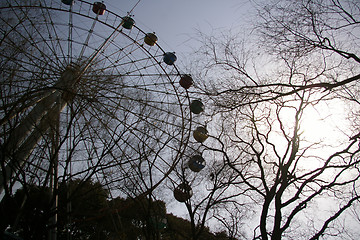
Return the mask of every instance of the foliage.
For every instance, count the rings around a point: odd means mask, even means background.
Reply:
[[[140,239],[191,239],[190,223],[186,220],[166,213],[165,202],[158,200],[153,200],[144,197],[136,199],[127,198],[129,199],[118,198],[107,200],[108,193],[98,182],[75,180],[68,183],[60,183],[59,190],[58,222],[57,226],[58,232],[58,239],[68,239],[68,235],[73,239]],[[6,216],[1,219],[1,233],[10,225],[12,231],[25,240],[30,239],[47,239],[48,231],[51,227],[48,222],[54,214],[51,207],[53,202],[51,191],[47,188],[42,188],[32,185],[25,188],[19,189],[15,195],[9,198],[4,198],[1,204],[1,216]],[[200,239],[224,239],[224,233],[220,234],[212,234],[209,229],[205,230]]]

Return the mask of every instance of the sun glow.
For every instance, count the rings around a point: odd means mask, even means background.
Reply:
[[[304,110],[304,112],[300,120],[300,152],[306,149],[306,153],[298,165],[299,169],[308,170],[317,168],[323,166],[325,160],[332,154],[344,148],[349,142],[349,137],[351,133],[349,132],[351,123],[347,117],[347,110],[345,104],[339,100],[332,100],[327,103],[322,102],[315,105],[307,106]]]
[[[352,122],[348,118],[348,114],[350,107],[344,104],[344,102],[338,99],[331,99],[333,100],[324,101],[304,107],[299,119],[299,129],[298,133],[299,143],[299,148],[297,152],[297,156],[301,156],[297,162],[296,167],[299,171],[306,171],[313,170],[324,165],[324,160],[329,158],[334,153],[343,149],[350,143],[349,139],[352,134],[351,129]],[[279,155],[286,154],[288,144],[294,133],[295,115],[298,108],[299,102],[289,102],[288,106],[281,109],[278,117],[280,121],[276,121],[272,122],[271,127],[273,130],[269,136],[271,142],[275,143]],[[282,126],[278,125],[281,121]]]
[[[308,106],[304,111],[303,115],[300,121],[300,130],[301,138],[307,142],[316,143],[322,143],[328,146],[338,146],[349,139],[348,132],[350,128],[350,124],[348,119],[345,106],[343,102],[339,100],[331,100],[331,103],[322,102],[312,106]]]

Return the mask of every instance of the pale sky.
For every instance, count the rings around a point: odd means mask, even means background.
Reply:
[[[154,32],[158,35],[159,39],[158,43],[165,51],[174,51],[181,55],[185,51],[189,51],[189,47],[195,43],[189,40],[197,30],[208,33],[215,29],[217,31],[224,31],[230,29],[240,29],[245,27],[247,19],[251,12],[251,3],[247,0],[184,0],[180,1],[168,0],[141,0],[134,9],[132,13],[138,27],[145,31]],[[125,15],[134,7],[138,0],[105,0],[104,2],[108,9],[120,15]]]

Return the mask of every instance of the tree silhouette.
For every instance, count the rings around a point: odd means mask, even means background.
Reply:
[[[189,239],[191,225],[189,221],[180,218],[166,212],[165,202],[144,197],[136,198],[129,198],[125,199],[121,198],[108,199],[109,193],[99,182],[83,181],[79,179],[68,182],[63,182],[59,184],[59,196],[58,219],[57,227],[58,233],[58,239],[107,239],[146,239],[150,240],[159,239]],[[1,201],[1,215],[6,216],[1,219],[0,225],[2,233],[9,225],[13,232],[25,239],[47,239],[49,226],[49,220],[54,213],[51,208],[52,194],[49,188],[31,185],[27,188],[19,189],[14,196],[5,198]],[[221,234],[213,234],[207,227],[199,239],[222,239],[227,235]]]
[[[213,112],[212,121],[207,125],[211,130],[212,143],[203,142],[206,148],[223,155],[224,163],[234,171],[239,180],[233,183],[234,190],[242,194],[238,201],[247,206],[252,205],[256,218],[248,224],[254,229],[253,239],[273,239],[290,238],[316,239],[338,235],[348,239],[356,238],[357,234],[352,227],[357,222],[343,220],[352,214],[351,210],[359,200],[358,188],[359,184],[359,145],[357,136],[358,132],[358,85],[359,74],[356,70],[358,62],[357,51],[358,40],[357,33],[359,10],[357,1],[288,1],[284,0],[259,5],[259,14],[256,27],[253,32],[258,41],[249,35],[247,40],[228,33],[219,36],[200,34],[200,40],[204,45],[196,52],[200,57],[195,68],[204,70],[197,73],[200,79],[207,79],[197,85],[199,94],[203,93],[212,105]],[[218,219],[231,229],[236,224],[230,219]],[[315,128],[329,129],[326,133]],[[328,125],[335,116],[338,120]],[[351,106],[350,110],[341,106]],[[334,109],[339,106],[340,112]]]

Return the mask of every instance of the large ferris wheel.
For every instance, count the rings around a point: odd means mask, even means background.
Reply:
[[[181,159],[189,140],[191,125],[190,97],[187,90],[191,85],[191,78],[181,73],[175,64],[176,58],[174,53],[165,51],[157,43],[157,36],[153,33],[147,33],[138,28],[131,16],[120,16],[108,10],[104,4],[99,2],[92,3],[80,0],[50,0],[32,1],[9,1],[1,6],[0,27],[1,111],[1,188],[9,188],[17,182],[35,182],[39,184],[46,184],[56,165],[57,178],[65,181],[70,178],[96,179],[115,189],[131,191],[135,195],[142,194],[153,190],[167,177]]]

